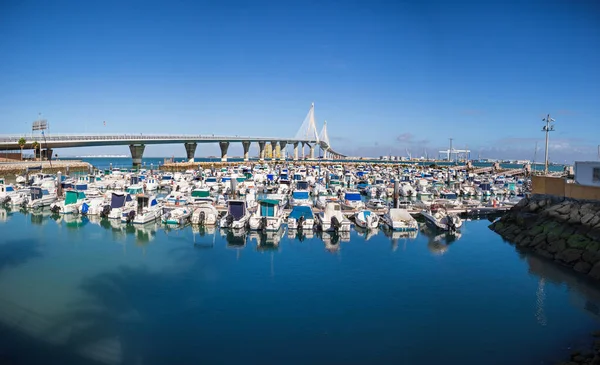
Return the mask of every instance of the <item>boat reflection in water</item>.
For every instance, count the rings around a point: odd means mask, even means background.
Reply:
[[[367,241],[373,237],[377,236],[379,233],[380,229],[378,228],[373,228],[368,229],[360,227],[357,225],[355,225],[354,228],[357,233],[359,237],[363,237],[365,242],[366,241]]]
[[[272,250],[278,250],[280,241],[284,237],[285,233],[284,229],[280,228],[279,230],[275,231],[259,232],[261,231],[251,231],[248,237],[250,241],[255,241],[257,250],[261,251]]]
[[[440,231],[432,228],[427,225],[421,225],[421,233],[427,237],[428,239],[427,247],[430,252],[435,255],[442,255],[448,250],[450,245],[454,242],[460,239],[462,235],[460,231],[455,232],[451,234],[444,232],[440,233]]]
[[[317,234],[319,238],[323,241],[325,245],[325,249],[330,252],[335,253],[339,251],[341,242],[350,242],[350,236],[351,238],[350,232],[318,232]]]
[[[10,207],[0,207],[0,222],[4,222],[8,221],[10,217],[13,213]]]
[[[403,243],[403,250],[405,250],[407,242],[416,239],[419,231],[395,231],[391,229],[388,225],[383,225],[381,230],[386,237],[390,238],[392,246],[392,251],[397,251],[399,243],[401,240]]]
[[[224,237],[227,243],[227,248],[238,249],[243,249],[246,245],[247,232],[243,229],[238,229],[220,228],[219,230],[221,237]]]
[[[191,225],[191,231],[192,229],[194,248],[214,248],[216,237],[216,232],[217,228],[214,226],[207,226]],[[208,236],[209,241],[199,239]],[[197,240],[197,235],[199,237]]]
[[[148,244],[156,238],[157,233],[161,228],[159,222],[151,222],[143,224],[123,224],[117,220],[104,218],[97,216],[84,216],[78,219],[85,219],[90,223],[112,231],[114,237],[118,237],[125,238],[129,235],[135,236],[135,243],[141,246]],[[68,217],[70,215],[59,215],[63,220],[67,220],[77,218],[76,216]]]
[[[289,229],[288,227],[287,234],[287,238],[291,240],[296,240],[301,242],[305,240],[306,239],[310,239],[314,238],[314,231],[312,230],[305,230]]]

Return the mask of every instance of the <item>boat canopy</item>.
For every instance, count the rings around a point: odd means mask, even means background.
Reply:
[[[228,201],[228,213],[232,215],[235,219],[239,219],[245,215],[245,202],[243,201],[230,201],[232,200]]]
[[[75,189],[81,191],[87,190],[88,188],[88,184],[86,183],[76,183],[75,185]]]
[[[292,193],[292,197],[295,199],[309,199],[309,195],[308,191],[295,191]]]
[[[124,206],[126,197],[125,195],[121,193],[117,193],[113,192],[111,198],[111,205],[110,203],[111,209],[117,208],[120,208]]]
[[[294,206],[292,210],[289,215],[289,218],[298,219],[303,216],[305,219],[314,219],[314,215],[312,209],[308,206]]]
[[[11,192],[15,191],[13,186],[12,185],[8,185],[6,186],[5,187],[5,192]]]
[[[278,200],[270,199],[265,199],[260,201],[261,215],[263,217],[271,217],[275,216],[275,207],[279,205],[279,201]]]
[[[296,185],[297,189],[302,190],[308,190],[309,186],[308,182],[306,181],[297,181]]]
[[[130,194],[136,195],[137,194],[142,194],[143,192],[143,187],[138,185],[136,186],[131,185],[127,190],[127,193]]]
[[[207,177],[205,181],[205,182],[210,183],[215,183],[217,182],[217,178],[215,177]]]
[[[360,201],[361,199],[361,197],[360,193],[356,192],[346,192],[344,198],[349,201]]]
[[[85,194],[83,192],[79,192],[74,190],[68,190],[70,191],[66,191],[65,201],[65,205],[69,205],[77,203],[78,200],[83,199],[85,198]]]
[[[196,189],[194,189],[191,194],[192,197],[195,198],[205,198],[210,196],[210,194],[208,190]]]

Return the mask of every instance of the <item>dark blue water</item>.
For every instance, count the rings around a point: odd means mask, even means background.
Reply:
[[[565,356],[571,347],[588,340],[587,334],[599,326],[600,291],[581,278],[539,258],[523,256],[487,228],[488,220],[466,222],[461,236],[454,240],[423,230],[412,240],[380,231],[370,235],[353,231],[349,237],[332,243],[331,237],[306,237],[302,240],[282,231],[278,246],[271,237],[251,235],[236,237],[217,230],[194,232],[190,226],[180,230],[166,230],[155,224],[127,228],[119,224],[76,218],[54,220],[48,213],[37,215],[0,211],[0,363],[31,364],[354,364],[540,364]]]
[[[95,158],[81,158],[80,160],[90,163],[98,169],[107,169],[111,167],[116,168],[126,168],[128,169],[132,167],[132,162],[131,158]],[[142,158],[142,167],[148,169],[157,167],[164,164],[166,158]],[[196,157],[195,162],[220,162],[220,158],[200,158]],[[383,164],[405,164],[408,162],[396,161],[388,161],[372,160],[372,162]],[[564,170],[564,165],[549,165],[549,171],[556,172]],[[522,168],[522,165],[514,164],[501,164],[501,168]],[[475,162],[472,164],[476,167],[490,167],[492,163]],[[536,170],[541,171],[545,167],[541,164],[532,165],[532,170]],[[429,166],[434,162],[422,162],[411,163],[420,166]],[[436,165],[443,166],[455,165],[454,163],[444,162],[435,162]],[[187,158],[178,157],[173,159],[176,162],[186,162]],[[228,161],[235,162],[243,162],[242,158],[229,158]],[[369,161],[361,160],[344,162],[351,162],[364,163]],[[257,160],[251,160],[257,162]]]

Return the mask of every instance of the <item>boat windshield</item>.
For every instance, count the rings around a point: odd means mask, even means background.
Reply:
[[[352,192],[349,192],[345,193],[345,200],[352,201],[360,201],[361,199],[360,193]]]

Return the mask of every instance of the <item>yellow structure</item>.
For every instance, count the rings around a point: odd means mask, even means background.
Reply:
[[[532,176],[532,194],[545,194],[583,200],[600,200],[600,187],[586,186],[574,183],[568,183],[566,179],[562,178],[549,177],[545,176]]]

